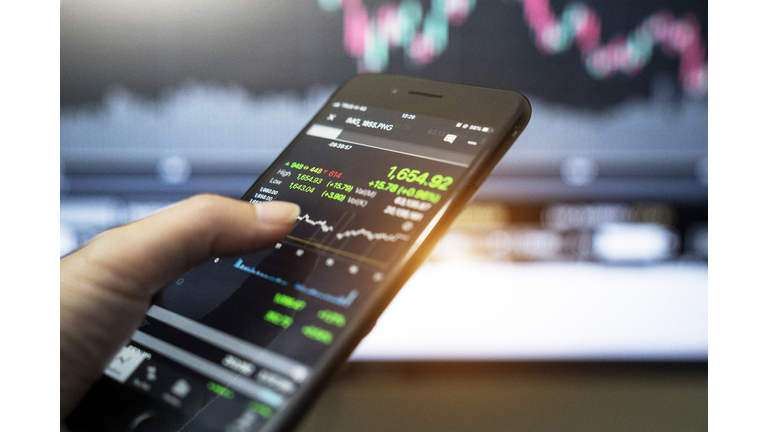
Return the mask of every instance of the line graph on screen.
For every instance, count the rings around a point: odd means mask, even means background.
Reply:
[[[404,241],[410,240],[410,236],[404,234],[398,233],[393,234],[381,232],[382,233],[376,233],[365,228],[360,228],[355,230],[348,230],[344,232],[336,234],[337,240],[342,240],[346,238],[353,238],[361,236],[371,242],[375,241],[394,242],[399,240]]]
[[[386,260],[411,239],[410,235],[397,232],[388,232],[386,227],[355,226],[348,228],[347,227],[355,217],[345,213],[334,222],[308,213],[297,218],[297,224],[288,239],[310,246],[317,252],[321,251],[350,258],[382,268],[386,266]]]
[[[320,226],[318,227],[325,233],[334,231],[334,227],[328,224],[327,220],[320,220],[316,221],[311,219],[309,213],[301,216],[297,217],[297,222],[303,222],[308,224],[312,226]]]
[[[410,236],[400,233],[377,232],[364,227],[355,229],[351,229],[335,234],[331,239],[335,238],[335,241],[340,241],[346,239],[362,238],[370,242],[381,241],[387,243],[393,243],[399,241],[406,241],[410,240]],[[314,220],[308,213],[297,218],[297,222],[302,222],[318,229],[324,233],[334,232],[334,226],[328,224],[328,220]],[[343,221],[344,216],[335,224],[337,225]]]
[[[542,55],[549,56],[565,52],[575,47],[580,51],[582,66],[594,80],[607,80],[619,73],[632,77],[646,67],[657,48],[673,58],[679,59],[678,84],[684,93],[693,96],[707,96],[708,66],[706,58],[706,45],[702,37],[701,25],[693,14],[685,14],[679,18],[665,10],[659,10],[639,20],[637,25],[625,34],[603,35],[600,14],[585,2],[569,2],[558,17],[547,0],[518,0],[523,9],[524,23],[528,26],[537,49]],[[438,59],[448,47],[450,26],[461,26],[475,9],[476,0],[433,0],[427,12],[417,0],[403,0],[398,4],[388,2],[371,11],[359,0],[317,0],[323,10],[331,12],[342,9],[344,16],[344,46],[348,54],[358,60],[358,72],[380,72],[386,70],[392,50],[402,49],[405,58],[417,65],[426,65]],[[610,37],[609,42],[601,42],[604,36]]]

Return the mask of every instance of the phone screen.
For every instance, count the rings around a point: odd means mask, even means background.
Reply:
[[[233,257],[216,257],[170,282],[155,299],[142,325],[106,370],[99,386],[120,387],[137,407],[126,412],[127,431],[159,422],[176,429],[240,431],[257,430],[279,413],[326,362],[335,345],[352,336],[349,330],[386,293],[384,288],[391,285],[458,190],[474,160],[496,141],[497,129],[507,127],[506,123],[484,124],[371,105],[340,93],[333,97],[309,125],[242,198],[255,203],[274,200],[291,201],[301,205],[301,213],[292,232],[280,242],[258,253]]]

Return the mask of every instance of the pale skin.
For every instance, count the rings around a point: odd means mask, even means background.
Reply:
[[[254,204],[214,195],[198,195],[146,218],[106,231],[78,250],[60,260],[60,417],[64,431],[63,421],[97,379],[120,347],[126,343],[145,315],[153,295],[173,277],[203,262],[210,256],[230,256],[255,251],[272,245],[289,233],[299,215],[299,206],[290,203],[274,202]]]

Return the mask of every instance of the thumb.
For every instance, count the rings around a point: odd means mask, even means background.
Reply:
[[[138,221],[106,231],[82,248],[60,260],[61,416],[65,417],[99,376],[117,350],[127,341],[146,313],[151,297],[171,278],[199,264],[212,255],[226,256],[255,251],[275,243],[290,232],[299,214],[299,206],[290,203],[272,202],[255,204],[213,195],[199,195]]]

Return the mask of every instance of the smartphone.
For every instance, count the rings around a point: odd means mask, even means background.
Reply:
[[[300,204],[302,211],[291,234],[270,248],[250,255],[214,258],[174,279],[156,296],[142,324],[66,422],[72,431],[280,431],[292,428],[333,371],[351,353],[408,278],[415,271],[530,120],[531,106],[525,97],[515,92],[380,74],[362,74],[347,81],[241,198],[254,203],[283,199]]]

